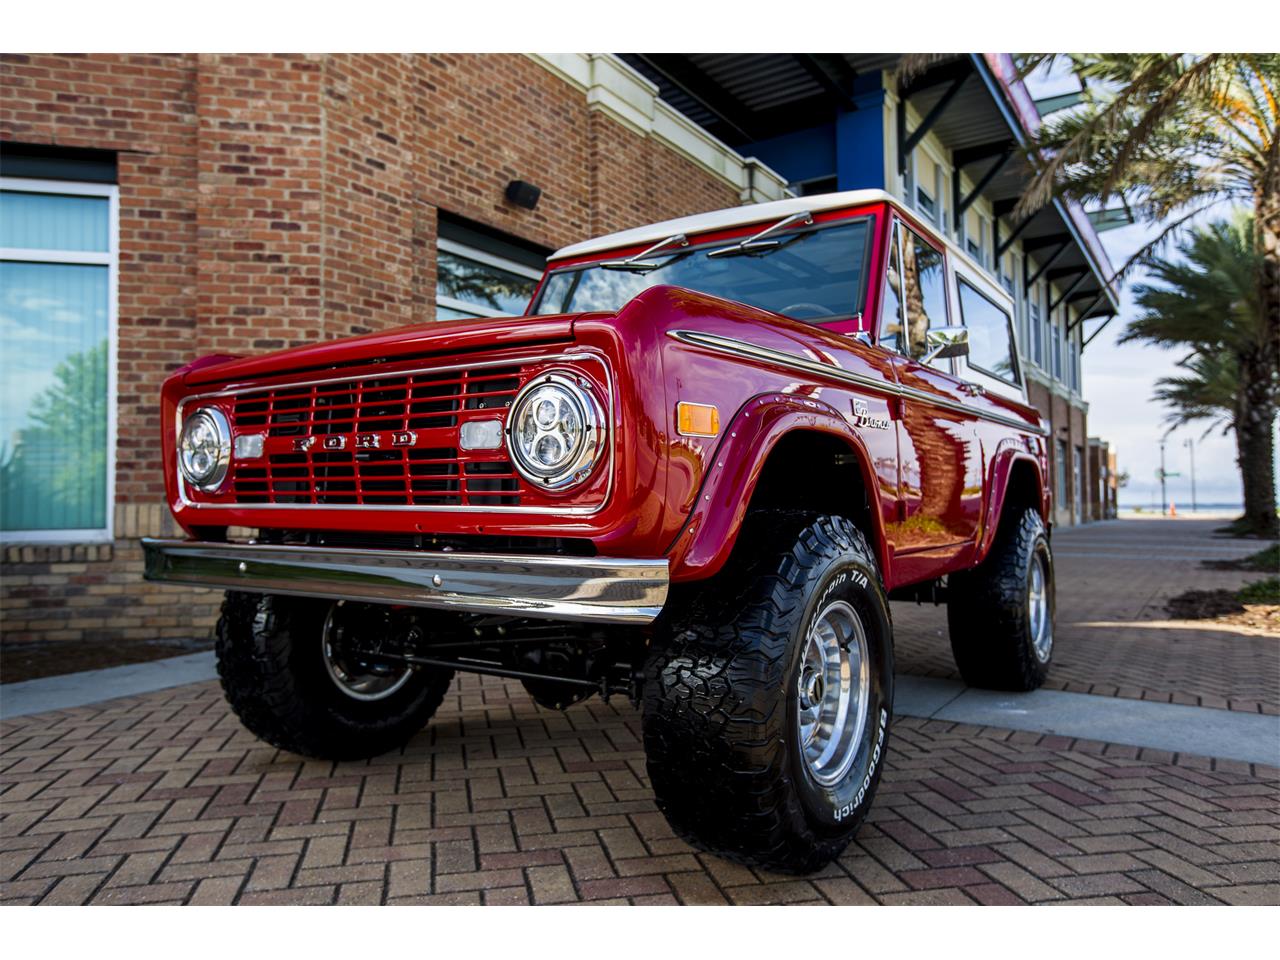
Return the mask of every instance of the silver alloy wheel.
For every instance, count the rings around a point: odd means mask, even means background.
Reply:
[[[390,696],[403,687],[413,673],[413,666],[405,665],[401,671],[373,669],[355,662],[341,650],[341,626],[336,620],[335,615],[344,602],[340,601],[332,605],[326,616],[322,633],[323,658],[329,675],[337,687],[346,695],[360,701],[376,701]]]
[[[1053,628],[1049,597],[1049,577],[1047,569],[1047,558],[1043,550],[1037,550],[1033,555],[1028,578],[1028,621],[1032,646],[1036,656],[1041,663],[1048,663],[1053,643]]]
[[[820,785],[829,786],[839,782],[848,772],[854,761],[866,727],[869,709],[870,665],[865,629],[856,611],[846,601],[838,600],[829,604],[814,620],[806,639],[797,686],[799,746],[809,775]]]

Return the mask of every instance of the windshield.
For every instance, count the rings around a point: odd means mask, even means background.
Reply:
[[[739,240],[658,252],[644,259],[658,266],[639,272],[623,269],[605,269],[598,262],[553,272],[547,280],[534,311],[538,315],[595,311],[615,312],[644,290],[657,285],[680,286],[755,306],[798,319],[820,323],[850,318],[862,312],[870,220],[863,218],[836,225],[775,235],[782,243],[765,251],[710,258],[708,252],[734,246]]]

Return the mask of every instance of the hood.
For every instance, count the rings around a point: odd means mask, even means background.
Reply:
[[[287,373],[317,371],[406,357],[448,357],[525,345],[573,341],[573,323],[583,315],[572,315],[441,321],[401,327],[390,330],[285,349],[253,357],[205,357],[185,368],[186,382],[193,385],[251,380]]]

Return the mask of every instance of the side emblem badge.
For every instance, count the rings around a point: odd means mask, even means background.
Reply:
[[[866,401],[855,398],[852,402],[853,420],[855,427],[869,429],[890,430],[890,422],[888,418],[871,415]]]

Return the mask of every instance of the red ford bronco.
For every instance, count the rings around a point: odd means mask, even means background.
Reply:
[[[1028,691],[1043,682],[1052,655],[1054,598],[1044,427],[1025,399],[1009,298],[976,264],[880,191],[792,199],[678,219],[577,244],[555,253],[524,317],[434,323],[246,358],[205,357],[176,372],[162,390],[167,499],[190,539],[146,542],[148,578],[228,589],[217,631],[217,662],[228,701],[249,730],[279,748],[325,759],[363,758],[399,747],[429,721],[458,670],[519,679],[539,704],[561,710],[592,694],[625,694],[641,706],[648,768],[658,805],[684,838],[728,857],[794,873],[815,870],[839,854],[865,817],[884,765],[892,714],[894,674],[890,598],[946,602],[954,658],[970,685]]]

